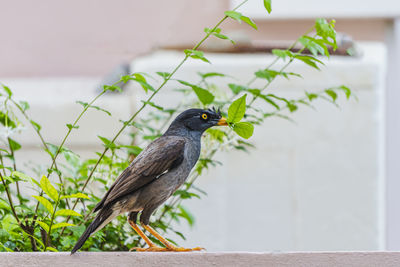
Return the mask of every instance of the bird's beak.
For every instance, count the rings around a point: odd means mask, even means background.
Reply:
[[[222,117],[218,122],[217,125],[222,126],[227,126],[228,124],[226,118]]]

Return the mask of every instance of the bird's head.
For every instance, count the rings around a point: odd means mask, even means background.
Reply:
[[[188,129],[189,131],[193,131],[202,133],[209,128],[213,126],[220,125],[228,125],[225,118],[222,117],[220,111],[214,108],[210,109],[190,109],[183,112],[177,116],[175,120],[171,123],[170,129]]]

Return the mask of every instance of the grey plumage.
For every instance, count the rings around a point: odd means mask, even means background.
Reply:
[[[225,121],[221,124],[222,119],[219,111],[213,110],[191,109],[180,114],[171,124],[167,131],[159,138],[150,143],[127,168],[122,173],[113,184],[99,203],[95,207],[94,212],[98,212],[96,217],[86,230],[72,250],[71,254],[75,253],[81,247],[91,234],[99,230],[121,213],[130,212],[129,217],[132,221],[136,222],[136,218],[139,212],[141,212],[140,220],[142,224],[148,225],[151,214],[163,203],[183,184],[199,158],[201,146],[201,135],[207,129],[218,124],[222,125],[226,125]]]

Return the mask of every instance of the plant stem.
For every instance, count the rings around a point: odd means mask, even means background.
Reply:
[[[16,106],[21,113],[30,124],[38,136],[45,150],[49,151],[49,150],[48,146],[43,137],[39,129],[37,128],[29,117],[25,110],[13,99],[11,97],[11,102]],[[58,177],[61,184],[65,184],[64,183],[60,174],[60,172],[56,162],[54,160],[54,156],[50,153],[48,153],[53,161],[54,161],[54,167]],[[64,199],[66,200],[67,207],[70,208],[68,199]]]
[[[279,73],[283,72],[295,59],[295,57],[293,57],[279,70]],[[274,81],[276,77],[274,77],[269,81],[265,84],[265,86],[260,90],[260,94],[261,93],[268,88],[270,84]],[[253,97],[249,104],[250,107],[254,102],[259,96],[260,95],[253,95]],[[305,47],[304,47],[300,49],[298,53],[300,54],[307,48]]]
[[[269,69],[281,58],[277,56],[265,69]],[[289,51],[295,47],[298,43],[300,38],[298,38],[298,39],[285,50],[288,51]],[[248,87],[255,81],[257,80],[257,77],[255,76],[245,85]],[[312,32],[315,28],[315,26],[313,26],[307,30],[303,36],[306,35],[307,35]],[[305,47],[298,52],[304,51]]]
[[[67,133],[63,139],[55,154],[53,158],[53,160],[46,177],[49,178],[52,168],[55,166],[57,157],[61,151],[62,148],[70,134],[72,130],[76,126],[80,119],[84,114],[92,105],[92,104],[106,92],[106,90],[104,90],[99,94],[87,105],[86,105],[82,111],[75,120],[72,125],[73,126],[68,129]],[[39,202],[37,202],[37,204],[35,208],[35,214],[34,219],[32,222],[32,227],[34,227],[36,221],[38,208],[39,208]],[[43,192],[42,190],[39,195],[42,196]]]
[[[47,237],[44,243],[45,247],[44,248],[44,252],[46,252],[48,245],[49,247],[50,242],[50,238],[51,232],[55,217],[56,211],[58,207],[60,200],[61,194],[58,194],[58,196],[56,204],[54,208],[54,209],[50,222],[49,229],[47,235]]]
[[[8,139],[8,144],[10,151],[11,159],[12,157],[13,167],[14,171],[17,171],[15,155],[14,150],[12,147],[10,138],[8,136],[7,141]],[[19,201],[20,205],[22,204],[21,200],[21,196],[20,189],[18,181],[16,181],[16,186],[17,194]]]
[[[20,226],[22,225],[18,217],[15,209],[14,206],[12,199],[12,197],[9,190],[8,185],[6,183],[4,178],[2,174],[0,172],[0,177],[4,187],[5,187],[6,194],[10,205],[10,207],[15,218],[17,222]],[[21,227],[22,229],[24,228],[22,227]]]

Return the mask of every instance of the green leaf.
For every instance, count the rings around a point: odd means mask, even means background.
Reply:
[[[29,109],[30,107],[29,103],[25,101],[19,101],[19,104],[23,111],[25,111]]]
[[[228,83],[228,85],[231,90],[235,95],[247,89],[247,87],[235,84],[230,83],[229,85]]]
[[[12,177],[4,175],[3,178],[11,183],[13,183],[17,181],[12,178]]]
[[[129,154],[132,154],[136,156],[140,154],[140,153],[143,149],[138,146],[125,145],[121,145],[121,147],[127,148]]]
[[[160,106],[155,104],[154,102],[150,101],[146,101],[142,100],[142,103],[146,105],[149,105],[159,110],[163,110],[164,108]]]
[[[272,10],[271,7],[271,0],[263,0],[264,6],[268,13],[270,14]]]
[[[58,150],[58,147],[55,145],[50,143],[46,143],[46,146],[47,144],[49,154],[53,155],[51,156],[54,157]]]
[[[82,215],[73,210],[67,209],[63,209],[56,211],[55,216],[55,217],[60,216],[75,216],[79,217],[82,216]]]
[[[277,99],[286,103],[286,105],[290,112],[292,112],[296,110],[297,110],[298,106],[294,104],[294,101],[290,101],[282,97],[279,97],[273,94],[268,94],[267,97],[271,97]]]
[[[335,26],[335,20],[332,20],[332,21],[328,23],[326,19],[320,18],[318,19],[317,19],[315,23],[315,27],[317,32],[317,35],[323,38],[324,40],[331,41],[332,43],[333,48],[335,49],[337,48],[336,39],[336,32],[334,28]]]
[[[186,219],[189,225],[189,226],[193,226],[195,221],[195,220],[192,214],[185,208],[181,205],[179,205],[179,209],[180,211],[179,216],[180,216],[185,219]]]
[[[314,93],[305,92],[305,93],[307,97],[310,102],[314,99],[318,98],[318,95]]]
[[[199,75],[204,79],[206,79],[212,77],[225,77],[226,75],[224,74],[215,72],[203,73],[198,72]]]
[[[7,114],[0,111],[0,123],[5,126],[9,127],[14,128],[16,127],[16,123],[13,121],[11,119]]]
[[[325,64],[321,61],[311,56],[301,55],[296,55],[295,58],[314,68],[318,70],[321,70],[315,62],[317,62],[323,65]]]
[[[80,159],[79,155],[68,149],[64,149],[63,148],[62,153],[67,162],[72,166],[79,166],[80,164]]]
[[[236,123],[240,121],[243,117],[245,113],[246,109],[246,100],[247,94],[246,94],[241,97],[233,102],[230,106],[228,110],[228,117],[227,121],[230,123]]]
[[[21,148],[21,145],[17,142],[14,140],[10,138],[8,138],[10,146],[13,151],[17,151],[18,150]]]
[[[76,103],[80,104],[85,108],[92,108],[97,110],[102,111],[108,115],[111,116],[111,113],[108,111],[100,107],[94,105],[90,105],[86,102],[80,101],[76,101]],[[76,128],[76,127],[77,126],[73,127]],[[71,125],[70,123],[69,125]]]
[[[343,85],[337,88],[343,91],[344,91],[345,94],[347,99],[349,99],[351,95],[351,91],[350,88],[349,88],[346,86]]]
[[[206,132],[206,133],[210,134],[211,137],[221,143],[224,141],[224,137],[226,136],[226,133],[223,131],[216,129],[209,128]]]
[[[37,220],[36,219],[37,224],[39,224],[48,234],[49,232],[49,225],[48,225],[44,222]]]
[[[337,93],[330,89],[326,89],[325,91],[327,95],[329,95],[332,99],[333,102],[335,102],[337,98]]]
[[[264,100],[268,103],[275,107],[278,110],[280,110],[280,108],[278,104],[277,104],[269,97],[266,95],[260,93],[262,92],[258,89],[250,89],[246,90],[248,91],[254,95],[255,97],[259,97]]]
[[[202,88],[198,86],[187,82],[182,80],[178,80],[178,82],[186,86],[188,86],[192,88],[192,89],[195,93],[200,101],[203,105],[207,105],[213,102],[214,100],[214,95],[207,90]]]
[[[122,90],[119,86],[113,85],[109,86],[111,85],[103,85],[103,90],[106,91],[114,91],[119,90],[117,91],[122,92]]]
[[[201,101],[203,105],[207,105],[213,102],[214,100],[214,95],[212,94],[208,91],[207,90],[197,86],[192,87],[192,88],[195,93],[200,101]]]
[[[320,40],[307,36],[303,36],[299,38],[299,42],[306,48],[315,56],[318,56],[319,54],[328,56],[329,58],[329,53],[328,49],[322,40]]]
[[[7,210],[11,211],[11,207],[10,207],[9,203],[4,200],[0,198],[0,209]]]
[[[213,33],[214,36],[220,39],[227,40],[229,40],[232,44],[236,44],[234,43],[236,42],[229,37],[225,35],[217,33]]]
[[[232,11],[225,11],[224,14],[229,17],[240,22],[241,22],[242,14],[240,12]]]
[[[47,245],[46,250],[55,252],[59,252],[56,248],[49,246],[48,247]],[[54,224],[52,228],[53,230],[54,228]]]
[[[39,201],[49,212],[51,214],[55,213],[54,212],[54,209],[52,203],[51,205],[50,201],[45,198],[41,196],[31,196],[33,197]]]
[[[52,229],[63,228],[61,227],[75,226],[74,224],[62,222],[63,223],[58,223],[53,225],[52,228]]]
[[[65,195],[61,197],[61,199],[72,198],[80,198],[89,199],[91,198],[87,195],[82,193],[74,193],[76,194]]]
[[[76,101],[76,103],[82,105],[85,109],[89,104],[86,102],[80,101]]]
[[[254,73],[256,77],[265,79],[269,82],[270,82],[280,73],[278,72],[273,70],[265,69],[264,70],[260,70]]]
[[[293,112],[297,110],[298,108],[297,104],[296,106],[292,101],[289,101],[287,104],[287,106],[290,112]]]
[[[184,52],[187,56],[191,56],[190,57],[195,59],[199,59],[205,62],[210,63],[211,63],[208,59],[204,57],[204,53],[202,51],[189,49],[185,49]]]
[[[219,28],[217,28],[213,30],[214,29],[205,28],[204,30],[207,34],[211,34],[218,38],[225,40],[227,40],[231,41],[232,44],[236,44],[235,43],[232,39],[227,36],[223,34],[221,34],[221,29]]]
[[[244,22],[252,27],[257,30],[257,27],[253,20],[252,21],[249,17],[245,16],[241,16],[241,20],[244,21]]]
[[[6,246],[2,243],[0,242],[1,247],[4,247],[2,248],[6,250],[6,252],[14,252],[14,250]]]
[[[277,49],[273,49],[272,52],[274,55],[278,57],[283,59],[284,61],[288,56],[289,58],[293,57],[293,55],[290,51],[286,50]]]
[[[200,200],[200,196],[197,194],[193,193],[183,190],[178,190],[172,195],[177,196],[178,196],[182,199],[191,199],[193,197],[199,198]]]
[[[165,80],[171,75],[169,72],[156,72],[156,74],[160,76]]]
[[[43,175],[40,181],[40,184],[42,189],[52,200],[56,202],[58,199],[58,193],[57,191],[50,182],[47,177]]]
[[[3,89],[6,93],[8,96],[8,98],[11,98],[12,94],[12,92],[9,87],[5,86],[7,85],[2,84]]]
[[[125,75],[121,76],[120,80],[124,83],[126,83],[130,81],[132,77],[129,75]]]
[[[32,178],[29,176],[21,172],[17,171],[13,171],[11,175],[19,178],[24,181],[28,181],[27,182],[31,180]]]
[[[254,131],[254,127],[251,123],[247,122],[239,122],[234,124],[233,129],[237,134],[243,138],[247,139],[251,137],[252,136]]]
[[[239,22],[244,21],[244,22],[252,27],[257,30],[257,27],[255,23],[248,17],[243,15],[239,12],[235,11],[225,11],[224,13],[226,16],[231,18]]]
[[[19,227],[16,220],[13,215],[9,214],[8,214],[3,217],[2,218],[0,222],[2,226],[3,229],[10,233],[14,231],[15,229],[19,228]]]
[[[36,122],[32,120],[30,120],[31,125],[35,128],[35,130],[39,132],[41,129],[41,125],[40,125]]]
[[[67,128],[70,130],[74,129],[78,129],[80,127],[78,126],[74,126],[71,124],[66,124]]]
[[[143,75],[139,73],[135,73],[131,75],[134,76],[130,79],[132,80],[138,83],[139,83],[146,93],[150,90],[151,91],[155,91],[153,87],[148,83]]]
[[[103,142],[104,146],[110,149],[114,149],[118,147],[117,145],[110,140],[106,138],[99,135],[98,134],[98,138]]]

